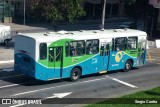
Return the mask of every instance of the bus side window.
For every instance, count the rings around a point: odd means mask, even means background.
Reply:
[[[54,49],[53,48],[49,48],[49,61],[52,62],[54,61]]]
[[[76,49],[77,45],[77,41],[73,41],[71,42],[70,43],[70,56],[76,56],[77,54],[77,50]]]
[[[115,38],[115,51],[122,51],[126,50],[127,46],[127,38],[126,37],[123,37],[119,38]]]
[[[45,43],[41,43],[40,46],[40,60],[45,60],[47,57],[47,44]]]
[[[112,39],[112,51],[115,51],[115,46],[114,39]]]
[[[87,40],[86,43],[86,54],[95,54],[99,53],[99,40]]]
[[[56,62],[61,61],[61,56],[62,58],[61,54],[62,56],[62,51],[60,47],[57,47],[56,50]]]
[[[83,55],[85,51],[84,52],[85,48],[84,50],[85,46],[85,41],[77,41],[77,45],[76,49],[77,51],[77,55]]]
[[[136,37],[128,37],[127,46],[128,44],[127,49],[130,50],[136,50],[137,48],[137,42],[138,38]]]
[[[109,43],[106,45],[106,50],[105,55],[108,56],[109,54],[110,47],[108,46],[110,46]]]
[[[70,56],[69,55],[69,42],[66,42],[65,45],[66,57]]]
[[[101,45],[100,54],[100,56],[103,56],[104,54],[104,47],[105,46]]]

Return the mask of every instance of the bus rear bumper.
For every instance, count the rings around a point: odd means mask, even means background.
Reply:
[[[14,69],[14,70],[25,75],[26,76],[33,77],[34,78],[35,77],[35,73],[31,71],[30,70],[23,67],[17,66],[15,64]]]

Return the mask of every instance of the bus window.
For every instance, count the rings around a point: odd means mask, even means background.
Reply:
[[[112,39],[112,51],[116,50],[115,49],[115,46],[114,39]]]
[[[69,42],[66,42],[65,46],[66,56],[67,58],[69,55]]]
[[[47,57],[47,44],[45,43],[41,43],[40,46],[40,60],[45,60]]]
[[[109,43],[107,44],[106,45],[106,50],[105,55],[108,56],[109,54],[110,47]]]
[[[52,62],[54,61],[54,50],[55,49],[51,48],[49,50],[49,61]]]
[[[100,51],[100,56],[103,56],[104,52],[104,46],[102,44]]]
[[[61,61],[61,53],[62,55],[61,51],[62,53],[61,47],[57,47],[56,50],[56,62]]]
[[[125,37],[121,37],[123,38],[115,38],[115,51],[122,51],[126,50],[127,45],[126,41],[127,43],[127,38]]]
[[[86,54],[97,54],[99,51],[99,40],[87,40],[86,43]]]
[[[24,62],[29,63],[31,62],[30,58],[26,57],[24,57],[23,60]]]
[[[71,42],[70,43],[70,56],[76,56],[77,54],[76,48],[77,42],[73,41]]]
[[[70,56],[74,56],[83,55],[85,52],[85,47],[84,49],[85,43],[86,42],[81,40],[79,41],[74,41],[70,42]]]
[[[130,50],[136,50],[137,48],[137,42],[138,38],[136,37],[128,37],[128,44],[127,49]]]
[[[76,49],[77,51],[77,55],[83,55],[85,52],[85,47],[84,49],[85,45],[85,41],[77,41],[77,45]]]

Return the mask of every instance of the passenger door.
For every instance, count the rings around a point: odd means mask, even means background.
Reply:
[[[118,38],[112,39],[112,51],[110,51],[110,55],[109,66],[109,70],[114,70],[123,69],[124,68],[125,60],[124,61],[125,57],[125,56],[123,52],[126,51],[127,43],[127,38],[125,37],[122,37]]]
[[[110,43],[112,43],[106,40],[103,42],[101,42],[100,47],[100,58],[101,62],[100,60],[101,64],[100,67],[100,71],[107,70],[108,70],[109,61],[110,53]]]
[[[50,47],[49,50],[49,65],[54,68],[54,75],[53,73],[54,76],[52,77],[57,78],[58,78],[62,77],[62,73],[63,61],[63,47],[59,46],[61,47]]]

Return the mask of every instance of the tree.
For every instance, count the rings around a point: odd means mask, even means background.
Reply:
[[[80,18],[80,17],[85,15],[85,13],[83,9],[80,5],[80,0],[33,0],[30,4],[31,14],[35,17],[33,18],[37,18],[41,17],[44,21],[44,19],[50,22],[54,25],[54,29],[57,30],[59,25],[63,22],[64,24],[64,22],[68,23],[72,23]],[[37,15],[35,15],[36,13]],[[37,13],[38,11],[38,14]]]

